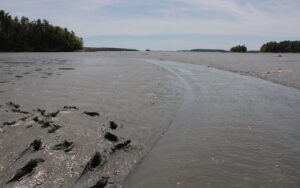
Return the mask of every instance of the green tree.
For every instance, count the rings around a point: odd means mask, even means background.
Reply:
[[[29,21],[29,19],[23,16],[20,20],[16,16],[13,20],[9,14],[2,10],[0,10],[0,51],[72,51],[79,50],[83,48],[83,42],[82,38],[77,37],[73,31],[69,32],[67,28],[62,29],[61,27],[51,25],[47,20],[43,20]]]
[[[278,43],[279,42],[272,41],[274,42],[269,42],[261,46],[261,52],[278,52],[282,53],[287,52],[296,53],[300,52],[300,41],[282,41]]]
[[[232,52],[247,52],[247,47],[244,45],[239,45],[234,47],[233,47],[229,50]]]

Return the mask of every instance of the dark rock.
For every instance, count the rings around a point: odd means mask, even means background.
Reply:
[[[94,155],[86,165],[78,179],[76,180],[75,185],[88,171],[92,171],[102,163],[103,166],[102,159],[102,158],[99,152],[96,152]]]
[[[40,139],[38,139],[34,140],[30,145],[30,149],[31,147],[33,151],[37,151],[41,149],[42,143]]]
[[[113,147],[115,148],[112,148],[113,153],[114,151],[122,149],[128,146],[131,142],[131,140],[126,140],[125,142],[121,143],[118,144]]]
[[[108,131],[105,135],[105,138],[110,141],[113,142],[117,142],[118,141],[118,137],[115,135],[109,132]]]
[[[33,118],[33,121],[38,122],[40,121],[38,117],[37,116]]]
[[[34,125],[29,125],[27,126],[26,127],[26,128],[30,128]]]
[[[47,117],[53,117],[53,118],[57,116],[58,115],[60,111],[58,109],[58,111],[51,113],[48,114]]]
[[[29,112],[20,110],[20,109],[13,108],[12,111],[12,112],[25,114],[29,114]]]
[[[16,123],[16,121],[13,121],[9,122],[5,122],[4,121],[3,126],[8,126],[12,125]]]
[[[41,115],[43,115],[44,117],[45,113],[45,110],[43,109],[38,108],[37,111],[41,113]]]
[[[49,121],[45,121],[41,120],[43,121],[39,121],[39,124],[41,124],[41,128],[46,128],[52,125],[51,124]]]
[[[87,165],[89,169],[91,169],[95,168],[100,165],[101,161],[101,156],[99,152],[96,152],[92,158],[88,163],[88,165]]]
[[[65,106],[64,105],[63,110],[71,110],[72,109],[76,110],[79,109],[75,106]]]
[[[68,152],[72,150],[73,146],[73,142],[69,142],[65,140],[64,142],[63,140],[63,142],[52,147],[53,150],[65,150],[63,151]]]
[[[14,108],[20,108],[20,105],[12,102],[8,102],[10,103],[7,103],[7,105],[12,106]]]
[[[94,185],[89,188],[103,188],[107,185],[109,177],[103,177],[98,181],[96,181],[98,182]]]
[[[92,116],[99,116],[99,113],[95,112],[83,112],[87,115]]]
[[[115,128],[116,130],[118,126],[114,121],[110,121],[109,124],[110,124],[110,128],[114,130]]]
[[[12,179],[10,179],[7,183],[7,184],[12,182],[20,180],[21,178],[28,174],[32,173],[34,169],[39,165],[37,164],[46,161],[43,159],[39,158],[37,159],[33,159],[28,162],[25,166],[20,169],[18,169]]]
[[[25,121],[31,116],[27,117],[25,117],[18,119],[21,121]]]
[[[40,139],[37,139],[33,141],[29,146],[29,147],[26,148],[20,155],[16,160],[18,160],[23,156],[30,150],[34,152],[40,150],[42,145],[42,143]]]
[[[48,133],[54,133],[55,132],[63,126],[58,125],[54,124],[52,125],[51,126],[51,127],[48,131]]]

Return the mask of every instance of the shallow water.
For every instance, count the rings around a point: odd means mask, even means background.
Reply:
[[[179,187],[300,187],[300,181],[300,115],[300,90],[286,87],[258,79],[228,72],[211,69],[202,66],[171,62],[155,61],[149,61],[162,67],[172,74],[176,75],[185,86],[185,93],[180,107],[171,126],[137,168],[131,174],[125,183],[125,187],[139,187],[143,188],[158,187],[168,188]]]

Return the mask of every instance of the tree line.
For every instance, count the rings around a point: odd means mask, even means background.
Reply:
[[[275,42],[269,42],[261,46],[261,52],[292,52],[290,53],[300,52],[300,41],[286,41],[278,42],[280,43],[273,41]]]
[[[68,31],[68,28],[63,28],[56,26],[51,25],[47,20],[39,20],[31,21],[26,17],[22,16],[20,20],[18,17],[11,18],[13,17],[1,9],[0,11],[0,51],[70,51],[81,50],[83,47],[83,42],[82,38],[77,37],[73,31]]]
[[[96,47],[84,47],[83,50],[87,52],[91,52],[102,51],[139,51],[135,49],[119,48],[110,48],[104,47],[100,48]]]
[[[300,51],[300,41],[288,41],[289,40],[285,41],[277,42],[274,41],[266,43],[261,46],[260,52],[264,52],[285,53],[299,53]],[[247,47],[244,45],[239,45],[234,47],[233,47],[229,50],[232,52],[247,52]]]

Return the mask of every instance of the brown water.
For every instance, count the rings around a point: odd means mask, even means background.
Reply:
[[[171,62],[155,61],[149,61],[164,68],[172,74],[176,75],[185,86],[185,92],[181,107],[169,129],[126,181],[125,187],[136,188],[161,187],[165,188],[182,187],[300,187],[300,90],[286,87],[269,82],[254,78],[208,68],[202,66]]]

